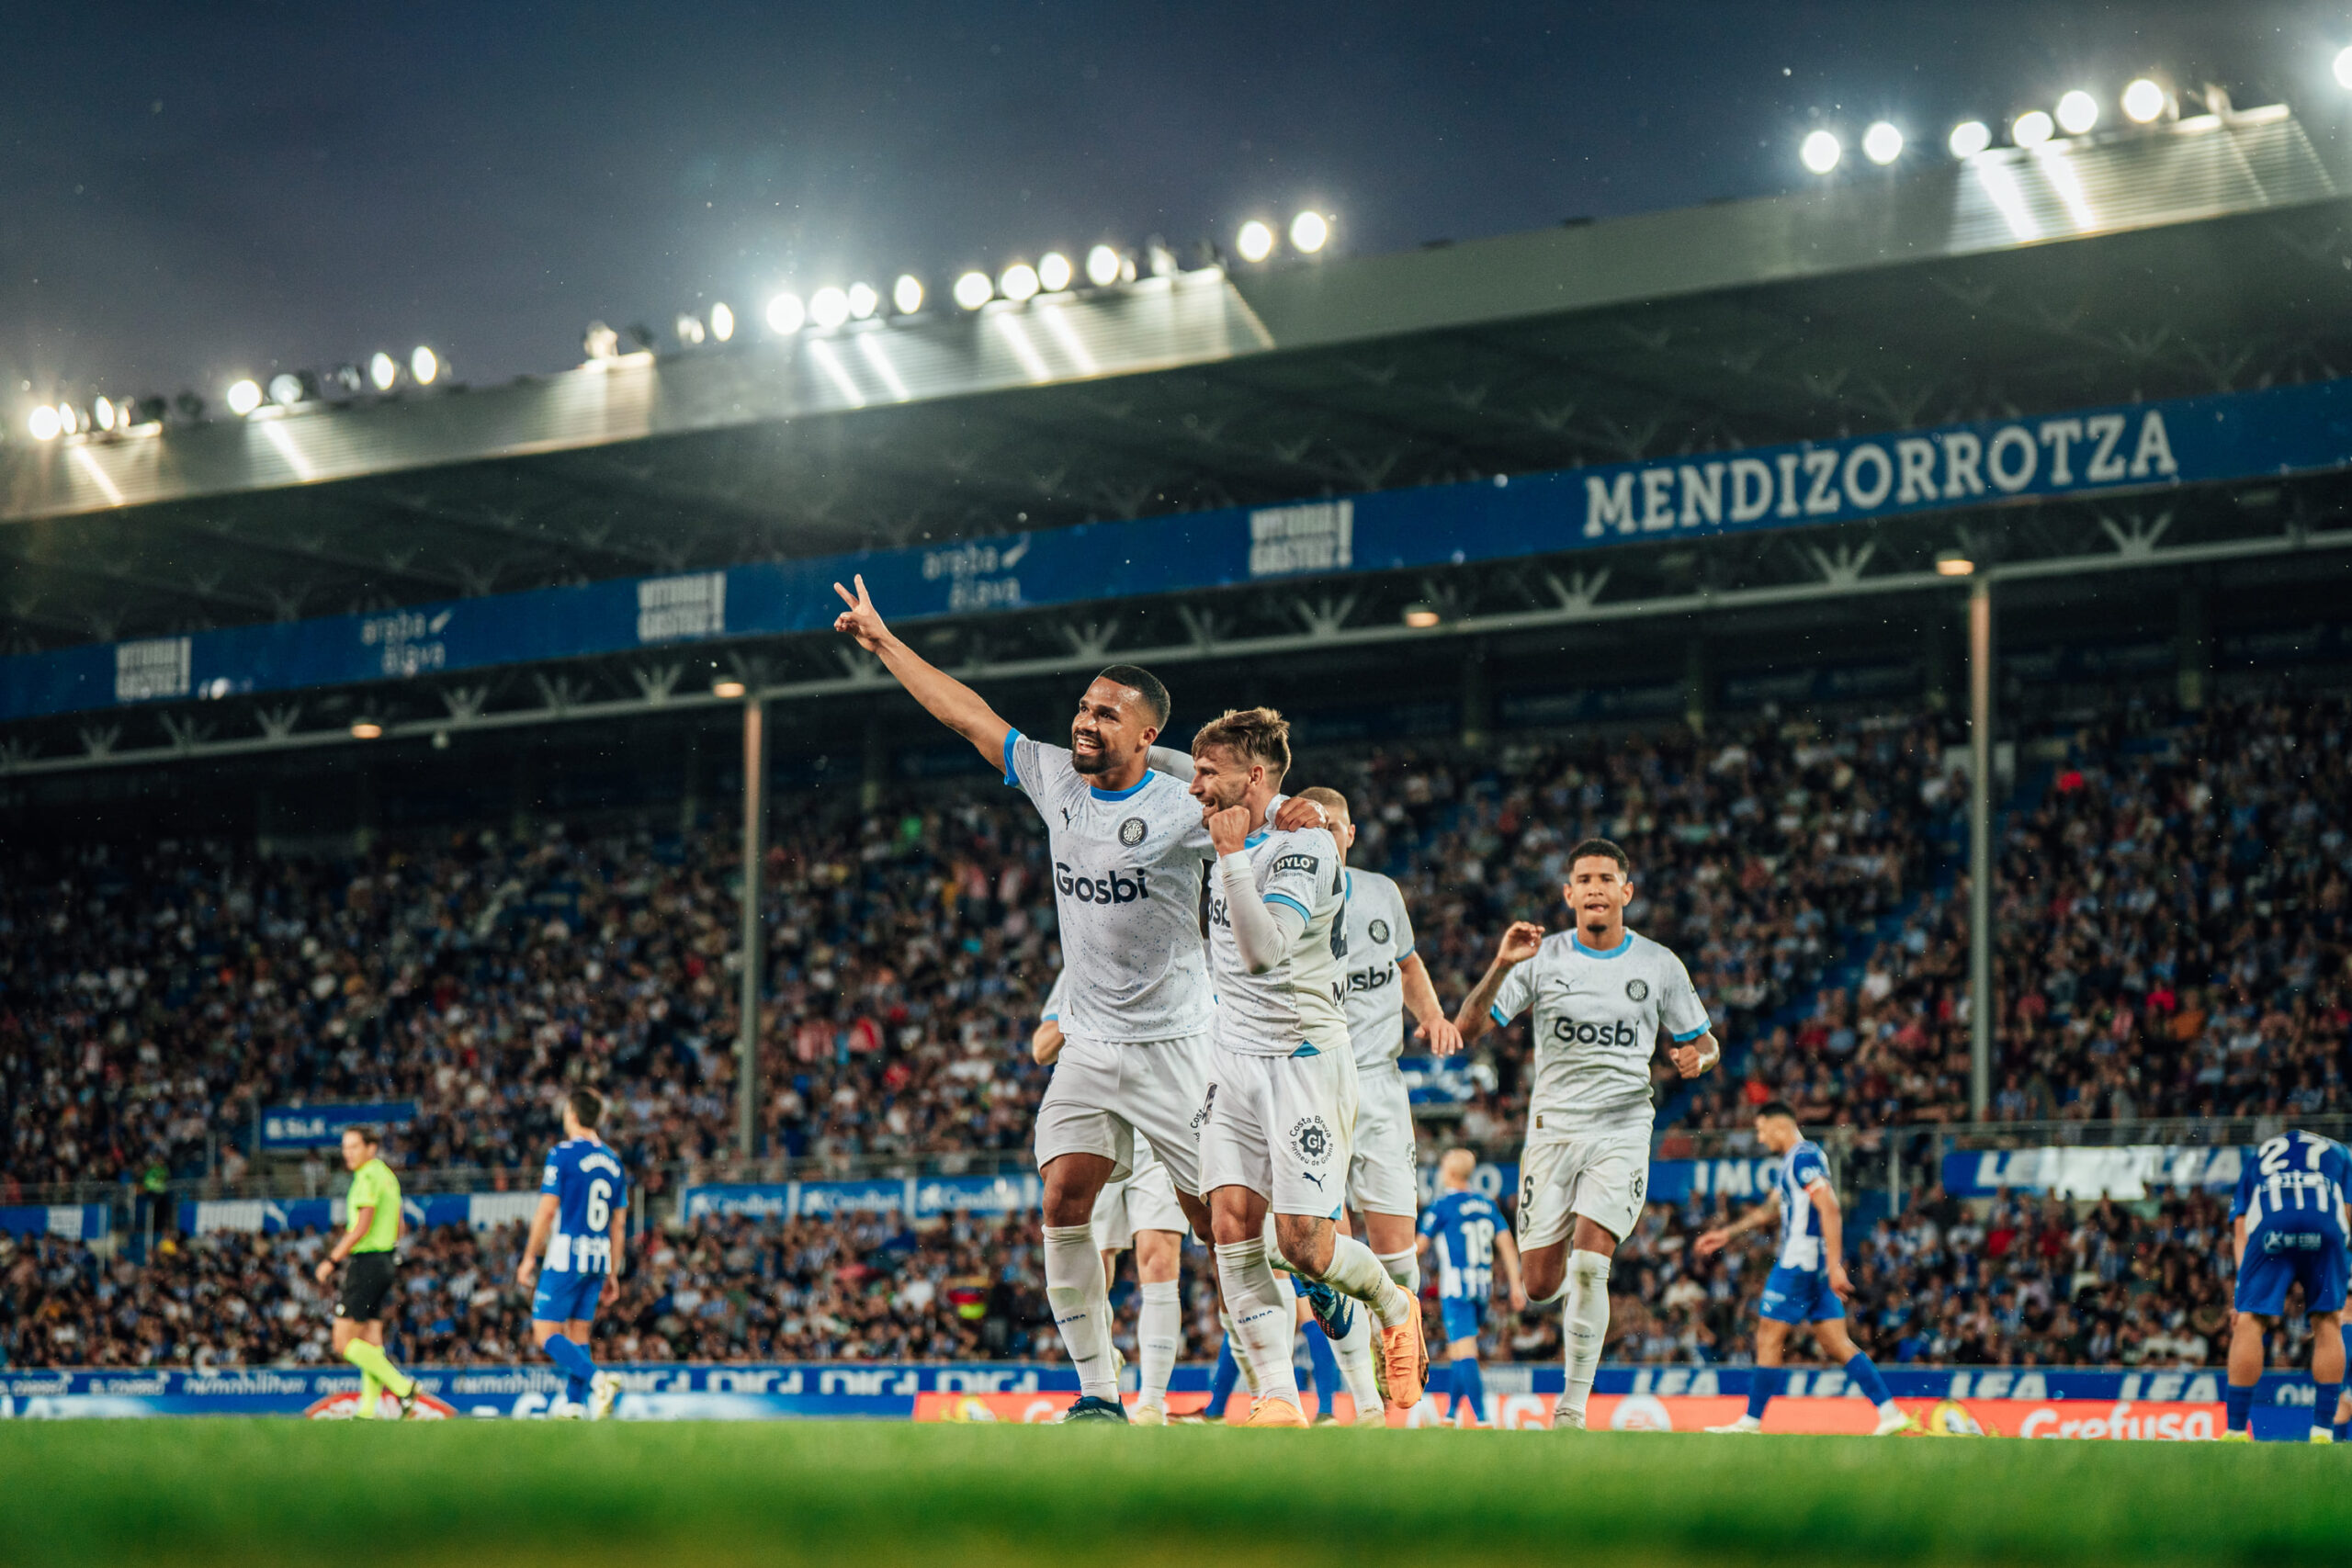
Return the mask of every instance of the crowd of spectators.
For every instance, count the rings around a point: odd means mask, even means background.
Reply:
[[[2229,1325],[2226,1204],[2209,1194],[2181,1194],[2138,1205],[2001,1199],[1965,1206],[1933,1189],[1863,1234],[1853,1250],[1850,1329],[1884,1364],[2165,1367],[2219,1365]],[[639,1238],[640,1258],[596,1324],[598,1354],[625,1361],[1056,1359],[1059,1348],[1044,1300],[1035,1219],[965,1216],[915,1227],[885,1213],[786,1222],[713,1218]],[[325,1362],[333,1293],[312,1279],[322,1235],[216,1233],[160,1242],[143,1267],[71,1242],[0,1240],[0,1364],[177,1367]],[[1695,1258],[1690,1243],[1728,1210],[1653,1204],[1616,1258],[1608,1357],[1624,1363],[1736,1364],[1750,1356],[1756,1299],[1770,1266],[1770,1241],[1753,1233],[1711,1258]],[[513,1281],[522,1226],[478,1231],[451,1226],[412,1235],[387,1318],[397,1354],[418,1364],[454,1366],[531,1361],[527,1292]],[[1554,1361],[1560,1348],[1557,1306],[1512,1313],[1498,1301],[1485,1325],[1486,1353],[1496,1360]],[[1213,1355],[1218,1332],[1208,1271],[1193,1253],[1190,1355]],[[2290,1311],[2288,1332],[2271,1348],[2284,1365],[2303,1354],[2304,1322]],[[1117,1337],[1134,1357],[1132,1284],[1120,1289]]]

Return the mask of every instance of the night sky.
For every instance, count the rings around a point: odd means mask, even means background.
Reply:
[[[2352,10],[2309,4],[1973,4],[1233,5],[556,6],[470,4],[12,6],[0,175],[0,386],[11,436],[34,398],[195,389],[218,404],[230,378],[433,344],[475,385],[574,364],[590,318],[667,327],[675,311],[724,298],[749,319],[775,288],[918,273],[941,300],[955,272],[1097,241],[1229,239],[1242,219],[1314,205],[1339,215],[1339,247],[1361,254],[1800,186],[1795,148],[1805,130],[1894,118],[1930,159],[1957,118],[2003,119],[2078,84],[2112,96],[2141,71],[2225,84],[2242,106],[2287,99],[2319,135],[2344,111],[2327,62],[2352,36]]]

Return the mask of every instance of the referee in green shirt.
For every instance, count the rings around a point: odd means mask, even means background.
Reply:
[[[342,1155],[354,1176],[345,1200],[347,1228],[315,1270],[320,1284],[330,1281],[336,1265],[349,1258],[333,1324],[334,1352],[360,1370],[363,1378],[356,1418],[377,1418],[382,1391],[395,1394],[402,1419],[415,1418],[419,1384],[399,1371],[384,1352],[383,1304],[393,1283],[395,1248],[402,1224],[400,1182],[380,1157],[380,1137],[372,1128],[351,1127],[342,1134]]]

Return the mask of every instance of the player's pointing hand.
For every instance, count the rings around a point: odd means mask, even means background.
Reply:
[[[872,604],[861,573],[854,576],[856,591],[854,594],[837,581],[833,585],[836,592],[848,607],[837,616],[834,626],[835,631],[853,637],[862,648],[870,652],[878,652],[889,636],[887,626]]]

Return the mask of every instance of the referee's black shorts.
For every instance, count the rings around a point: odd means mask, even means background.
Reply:
[[[383,1316],[382,1307],[394,1280],[394,1255],[389,1250],[353,1254],[347,1260],[334,1316],[360,1323],[377,1321]]]

